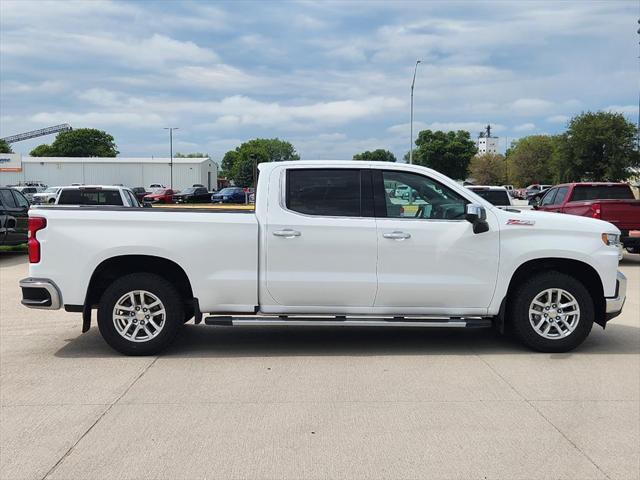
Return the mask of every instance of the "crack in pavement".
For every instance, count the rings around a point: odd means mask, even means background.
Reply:
[[[155,364],[159,357],[160,356],[156,356],[134,379],[125,389],[98,417],[88,428],[60,458],[46,473],[41,480],[46,480],[61,464],[71,453],[76,447],[89,433],[106,415],[128,392],[147,371]]]
[[[476,356],[499,378],[503,381],[527,404],[548,424],[557,432],[582,455],[600,472],[604,475],[605,478],[610,480],[611,477],[587,454],[557,426],[549,419],[528,399],[520,392],[502,375],[487,362],[486,360],[476,353]]]

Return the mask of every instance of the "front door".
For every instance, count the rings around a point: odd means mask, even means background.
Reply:
[[[266,249],[266,293],[269,297],[261,298],[260,303],[293,306],[311,313],[327,311],[353,313],[359,309],[370,309],[373,305],[376,289],[376,265],[377,249],[376,224],[373,214],[371,187],[369,171],[351,168],[293,168],[273,171],[271,175],[281,175],[280,184],[285,183],[285,193],[279,204],[269,203],[266,230],[263,237]]]
[[[414,172],[375,170],[373,176],[379,249],[378,254],[378,291],[375,302],[376,311],[401,314],[436,314],[454,311],[471,314],[489,307],[496,282],[499,257],[499,234],[495,217],[488,211],[489,232],[474,234],[472,224],[465,220],[465,207],[468,202],[462,194],[425,175]],[[398,197],[399,192],[409,192]]]

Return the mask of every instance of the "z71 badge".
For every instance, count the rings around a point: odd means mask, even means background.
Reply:
[[[531,226],[535,225],[535,221],[533,220],[510,219],[509,219],[506,223],[506,225],[516,225],[527,226]]]

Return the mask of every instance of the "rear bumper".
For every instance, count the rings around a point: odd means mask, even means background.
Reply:
[[[61,308],[61,295],[56,285],[50,279],[26,278],[19,282],[22,292],[22,298],[21,303],[25,306],[30,308],[55,310]]]
[[[618,271],[617,274],[616,289],[616,293],[614,297],[609,297],[605,298],[606,307],[605,312],[607,321],[618,316],[621,312],[626,299],[627,280],[624,274]]]
[[[625,248],[640,248],[640,236],[631,236],[631,232],[627,231],[622,231],[621,238],[621,242]]]

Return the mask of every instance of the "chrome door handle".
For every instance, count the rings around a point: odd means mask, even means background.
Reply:
[[[411,238],[411,234],[409,233],[404,232],[400,231],[393,231],[395,232],[383,233],[383,237],[385,238],[398,240],[402,240],[406,239]]]
[[[273,232],[274,237],[275,236],[288,238],[299,237],[301,236],[301,232],[295,230],[289,229],[285,229],[283,230],[278,230]]]

